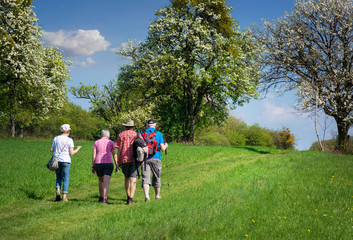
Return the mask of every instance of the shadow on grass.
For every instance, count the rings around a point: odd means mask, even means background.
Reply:
[[[36,195],[36,194],[33,190],[21,189],[21,191],[23,191],[27,197],[27,198],[37,200],[42,200],[44,199],[43,196],[40,196]]]
[[[246,146],[237,146],[234,148],[244,149],[248,150],[248,151],[257,153],[262,154],[269,154],[273,153],[269,150],[261,150],[256,147]]]

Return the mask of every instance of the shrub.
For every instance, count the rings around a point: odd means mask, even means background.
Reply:
[[[335,154],[343,154],[336,150],[337,143],[336,139],[331,139],[329,140],[325,140],[321,142],[323,146],[324,150],[324,152],[327,152]],[[319,151],[321,151],[320,146],[318,141],[314,141],[316,142],[313,142],[310,148],[310,150]],[[348,150],[347,154],[353,154],[353,139],[350,139],[348,145]]]
[[[265,146],[272,147],[274,146],[272,137],[266,129],[262,128],[257,124],[250,126],[247,130],[245,135],[247,139],[246,143],[247,145],[258,146]]]
[[[201,134],[198,138],[198,143],[202,145],[230,145],[230,143],[225,135],[222,134],[218,132],[210,131],[212,132],[208,132]]]

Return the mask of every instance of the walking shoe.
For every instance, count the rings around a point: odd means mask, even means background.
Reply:
[[[61,199],[60,195],[56,195],[56,200],[54,201],[60,201]]]
[[[149,202],[150,200],[150,198],[145,198],[145,202]]]
[[[68,199],[65,197],[63,197],[62,200],[64,202],[68,202]]]
[[[135,203],[131,197],[130,199],[129,199],[127,204],[129,205],[133,205]]]
[[[103,204],[105,204],[109,205],[110,203],[109,204],[108,200],[103,200]]]
[[[99,200],[99,202],[103,202],[103,197],[100,197]]]
[[[157,199],[161,199],[161,196],[160,195],[156,195],[155,198],[155,199],[159,200]]]

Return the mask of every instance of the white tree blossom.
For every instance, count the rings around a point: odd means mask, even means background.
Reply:
[[[134,86],[143,86],[145,99],[153,99],[157,104],[159,115],[163,117],[165,124],[176,131],[182,132],[182,141],[194,141],[194,132],[196,128],[206,126],[212,122],[222,121],[227,113],[227,107],[229,103],[242,104],[257,95],[258,79],[258,70],[255,60],[259,53],[258,49],[248,31],[240,31],[228,13],[232,10],[223,0],[211,1],[179,1],[183,7],[176,7],[178,1],[172,1],[172,5],[159,10],[155,14],[159,17],[149,26],[149,35],[146,41],[135,46],[125,49],[120,52],[124,56],[132,59],[132,64],[135,68],[134,75]],[[215,9],[223,9],[223,16],[231,20],[227,23],[217,25],[222,17]],[[226,33],[221,27],[228,27],[233,30]]]
[[[32,1],[24,0],[2,0],[0,7],[0,95],[1,104],[0,112],[10,118],[12,123],[12,133],[14,136],[14,127],[16,120],[16,116],[24,112],[36,117],[44,117],[49,111],[61,108],[66,98],[66,80],[71,79],[68,75],[68,61],[64,60],[62,56],[57,49],[51,48],[43,48],[41,41],[39,39],[41,36],[41,30],[37,23],[37,18],[31,6]]]
[[[299,101],[303,111],[313,111],[316,105],[327,114],[336,120],[338,132],[338,148],[346,151],[348,139],[348,131],[353,122],[353,103],[352,99],[353,93],[353,0],[299,0],[295,4],[292,12],[271,23],[265,20],[263,29],[258,28],[255,30],[257,39],[264,45],[265,53],[263,57],[263,81],[267,89],[280,85],[286,90],[296,89]]]

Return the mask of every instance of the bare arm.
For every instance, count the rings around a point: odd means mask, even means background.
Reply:
[[[93,166],[96,159],[96,150],[97,149],[93,148],[92,161],[92,166]]]
[[[83,146],[77,146],[76,150],[75,151],[73,147],[70,147],[70,155],[72,156],[78,152],[81,148]]]
[[[165,144],[161,143],[160,142],[160,147],[161,151],[165,151],[167,149],[168,145],[168,143],[163,143]]]
[[[115,150],[111,150],[113,151],[111,152],[116,166],[116,168],[117,170],[119,166],[118,165],[118,159],[117,154]]]

